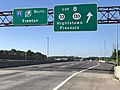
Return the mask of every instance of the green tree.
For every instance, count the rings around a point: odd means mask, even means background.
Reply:
[[[24,60],[25,58],[25,53],[27,56],[26,55],[27,59],[28,60],[46,60],[47,58],[47,56],[42,54],[39,52],[37,52],[35,53],[30,50],[29,50],[26,52],[18,50],[18,51],[14,49],[12,49],[8,51],[6,50],[0,50],[0,59],[6,59],[19,60]]]

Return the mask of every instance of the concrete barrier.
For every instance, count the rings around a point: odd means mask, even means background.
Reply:
[[[120,66],[116,66],[115,68],[114,66],[114,74],[120,81]]]
[[[0,61],[0,68],[4,68],[13,67],[23,66],[32,65],[42,64],[53,63],[66,62],[68,62],[68,60],[59,60],[61,61],[53,60],[40,60],[42,61],[38,60],[25,60],[27,61],[23,60],[8,60],[10,61],[6,60],[7,61],[3,60],[5,61]]]

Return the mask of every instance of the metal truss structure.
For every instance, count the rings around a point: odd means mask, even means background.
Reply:
[[[113,6],[109,7],[98,7],[98,24],[115,24],[120,23],[120,6]],[[0,12],[0,27],[14,26],[12,22],[13,22],[13,20],[12,11],[4,11]],[[53,9],[49,9],[48,12],[48,24],[46,25],[53,25],[54,23],[53,24],[54,18],[54,10]]]
[[[98,7],[98,24],[115,24],[120,23],[120,6],[113,6],[109,7]]]

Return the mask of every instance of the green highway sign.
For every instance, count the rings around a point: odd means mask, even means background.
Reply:
[[[13,12],[13,24],[16,25],[41,25],[49,23],[48,22],[48,18],[47,14],[48,16],[48,12],[47,8],[30,8],[28,9],[14,9]]]
[[[97,4],[80,4],[78,5],[59,5],[54,7],[54,31],[96,31],[97,29]]]

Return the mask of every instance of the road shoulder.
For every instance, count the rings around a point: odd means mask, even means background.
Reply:
[[[120,88],[120,83],[119,81],[115,79],[113,74],[110,74],[96,73],[85,72],[83,73],[78,74],[71,79],[58,90],[119,90]]]

